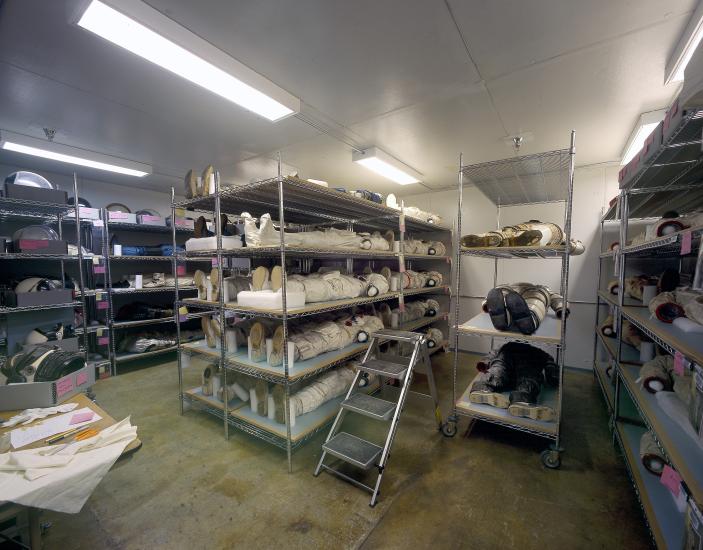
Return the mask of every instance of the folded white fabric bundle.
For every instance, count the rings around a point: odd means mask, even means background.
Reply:
[[[97,435],[86,440],[26,450],[0,454],[0,499],[13,502],[23,505],[69,513],[78,513],[95,488],[125,449],[137,436],[137,426],[132,426],[129,417],[103,430]]]
[[[18,414],[1,424],[3,428],[13,427],[18,424],[26,425],[38,419],[40,419],[59,413],[66,413],[75,409],[78,405],[78,403],[67,403],[55,407],[37,408],[27,409]]]

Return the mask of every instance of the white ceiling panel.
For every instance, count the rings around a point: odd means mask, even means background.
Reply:
[[[656,27],[667,21],[675,22],[681,33],[698,0],[577,0],[481,1],[449,0],[452,10],[473,57],[486,80],[571,52],[607,41],[650,27]],[[655,42],[664,46],[663,54],[667,57],[677,43]],[[662,73],[659,85],[663,83],[664,77]]]
[[[668,106],[677,90],[676,86],[663,87],[662,77],[666,60],[666,45],[673,43],[678,38],[679,22],[672,20],[667,23],[625,36],[615,42],[610,42],[569,55],[524,71],[520,71],[491,82],[489,86],[498,110],[508,126],[509,133],[532,132],[536,139],[524,146],[524,153],[567,147],[569,142],[569,131],[573,128],[577,133],[577,165],[583,165],[619,159],[627,139],[640,113]]]
[[[187,0],[148,0],[150,4],[286,89],[343,124],[348,125],[433,97],[449,89],[455,91],[479,80],[465,54],[461,40],[443,2],[422,0],[367,0],[345,1],[313,0],[279,1],[246,1],[242,0],[198,2]]]

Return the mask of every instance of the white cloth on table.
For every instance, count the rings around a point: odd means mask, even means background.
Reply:
[[[103,430],[96,436],[82,441],[0,454],[0,499],[23,505],[69,513],[78,513],[96,487],[128,445],[137,438],[137,427],[131,425],[128,418]]]

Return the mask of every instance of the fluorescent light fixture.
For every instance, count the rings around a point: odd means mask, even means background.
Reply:
[[[3,131],[0,137],[0,149],[39,157],[66,163],[138,177],[142,177],[151,173],[151,166],[140,163],[89,151],[27,136]]]
[[[646,140],[659,123],[663,120],[666,113],[665,109],[643,113],[640,117],[628,140],[623,153],[620,165],[623,166],[629,163],[632,159],[642,148]]]
[[[372,147],[360,152],[354,152],[352,158],[353,161],[380,175],[401,185],[406,185],[420,182],[422,175],[400,161],[376,147]]]
[[[80,18],[78,25],[117,45],[271,121],[277,121],[300,111],[300,100],[249,68],[140,0],[108,1],[116,8],[97,0],[93,0]]]
[[[314,179],[308,178],[307,181],[309,182],[323,186],[328,186],[328,182],[323,180]]]
[[[703,36],[703,1],[698,5],[666,66],[666,73],[665,84],[676,82],[680,82],[684,80],[684,72],[693,55],[700,43]]]

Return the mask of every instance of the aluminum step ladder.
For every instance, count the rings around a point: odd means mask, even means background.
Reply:
[[[322,454],[314,474],[316,477],[323,469],[355,485],[372,493],[370,507],[375,506],[402,410],[409,392],[413,375],[416,370],[427,375],[431,397],[434,401],[435,415],[440,430],[442,421],[425,335],[421,333],[392,330],[381,330],[371,334],[370,342],[359,367],[322,448]],[[354,435],[340,430],[346,413],[359,414],[379,421],[390,422],[383,447]],[[389,401],[357,391],[360,378],[365,377],[369,372],[378,375],[383,388],[384,379],[398,380],[401,385],[397,402]],[[375,467],[378,473],[374,487],[367,485],[324,463],[327,454],[363,470]],[[388,341],[393,341],[413,345],[410,357],[381,353],[379,345]]]

